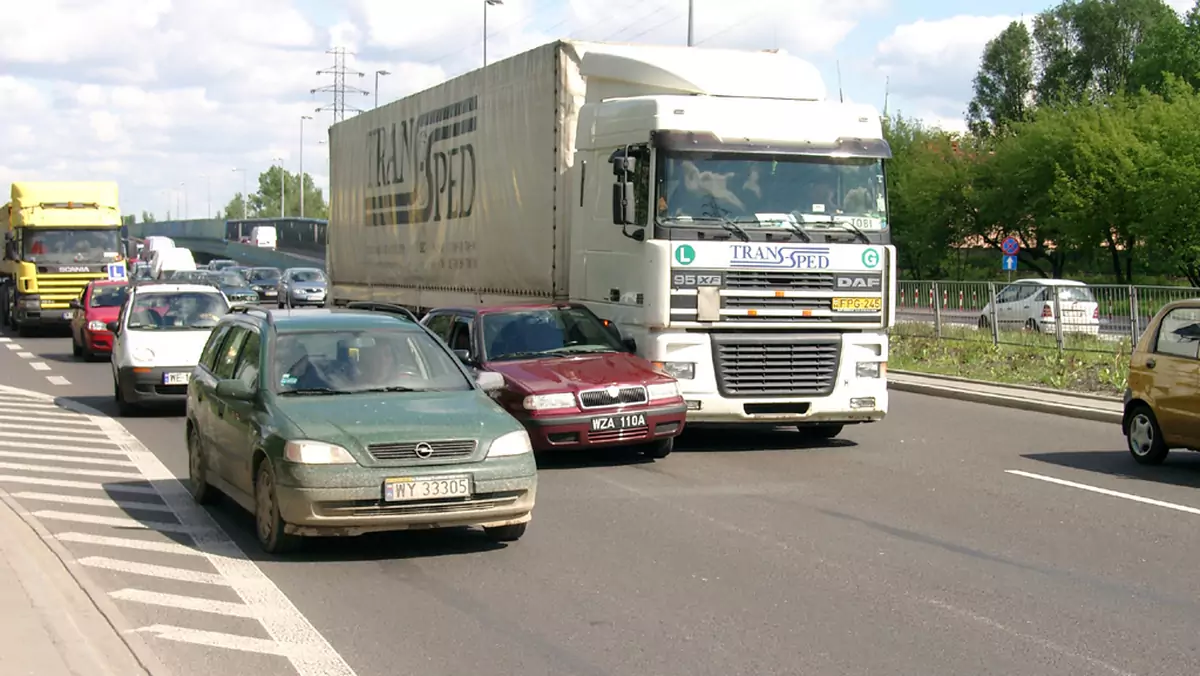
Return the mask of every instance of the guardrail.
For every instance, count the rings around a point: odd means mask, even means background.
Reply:
[[[1037,346],[1060,350],[1112,351],[1122,343],[1131,350],[1153,316],[1168,302],[1200,296],[1200,288],[1127,285],[1054,285],[1036,280],[1022,280],[1014,283],[935,281],[901,281],[898,289],[896,334],[946,339],[973,340],[1002,344]]]

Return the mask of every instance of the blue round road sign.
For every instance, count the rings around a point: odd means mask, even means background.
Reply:
[[[1020,246],[1016,238],[1009,235],[1002,243],[1002,250],[1007,255],[1015,255],[1019,252]]]

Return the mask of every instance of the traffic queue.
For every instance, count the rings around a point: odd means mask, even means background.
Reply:
[[[200,269],[171,248],[148,252],[151,260],[133,262],[127,280],[93,280],[72,304],[71,341],[77,358],[110,361],[115,405],[122,417],[183,404],[189,467],[186,483],[197,502],[208,503],[219,492],[254,514],[259,544],[269,552],[284,552],[300,544],[305,536],[353,535],[379,531],[476,526],[498,541],[519,540],[532,516],[537,484],[535,452],[623,446],[652,460],[667,457],[684,428],[687,408],[675,379],[635,353],[636,346],[583,305],[569,303],[432,309],[420,319],[405,308],[376,302],[329,308],[327,281],[321,269],[254,268],[219,259]]]

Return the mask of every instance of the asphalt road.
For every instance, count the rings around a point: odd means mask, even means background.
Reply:
[[[1179,455],[1157,470],[1136,468],[1114,426],[894,392],[888,421],[849,430],[833,446],[803,446],[796,435],[710,431],[688,435],[682,450],[657,463],[633,462],[619,453],[544,459],[538,505],[528,535],[515,545],[497,546],[473,532],[404,534],[319,542],[297,558],[282,560],[258,554],[249,517],[229,503],[192,511],[167,475],[186,473],[180,412],[118,420],[135,440],[107,419],[79,419],[29,395],[2,389],[0,398],[0,466],[0,485],[63,539],[178,676],[218,673],[389,676],[399,673],[575,676],[829,675],[1194,675],[1200,672],[1200,584],[1190,567],[1200,556],[1200,456]],[[115,416],[109,365],[73,361],[67,338],[11,338],[0,350],[0,385],[65,397]],[[37,454],[114,459],[110,447],[130,452],[119,477],[87,477],[97,467]],[[137,530],[135,522],[95,520],[94,515],[176,525]],[[130,500],[175,507],[140,513]],[[153,489],[140,495],[118,493],[138,487]],[[200,534],[197,547],[180,530]],[[220,528],[203,530],[209,515]]]

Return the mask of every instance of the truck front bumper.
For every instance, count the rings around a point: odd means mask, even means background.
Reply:
[[[27,310],[17,306],[14,318],[18,326],[33,326],[63,328],[70,326],[72,312],[67,308],[55,309]]]

